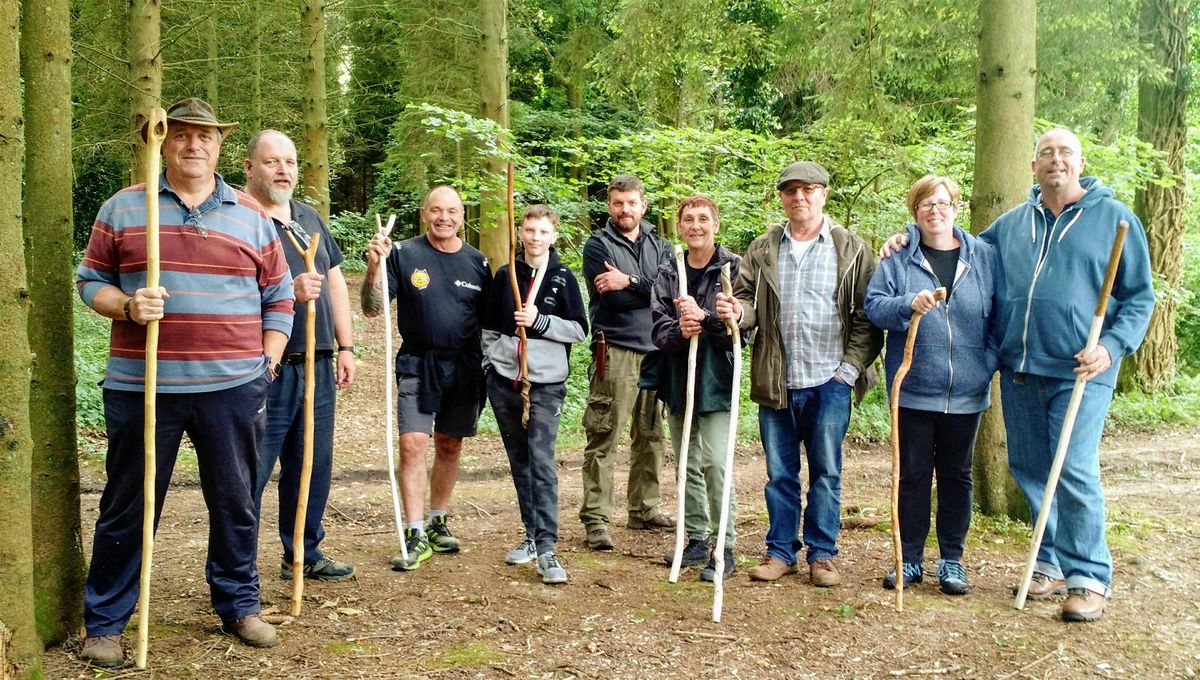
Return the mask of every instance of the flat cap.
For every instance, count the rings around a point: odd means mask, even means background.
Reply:
[[[787,166],[780,174],[776,182],[777,190],[783,189],[784,185],[791,181],[797,181],[809,184],[828,186],[829,182],[829,175],[824,167],[814,161],[799,161]]]

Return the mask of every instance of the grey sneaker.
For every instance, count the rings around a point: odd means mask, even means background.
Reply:
[[[938,568],[939,587],[942,592],[949,595],[965,595],[970,590],[965,570],[961,562],[952,560],[940,560]]]
[[[560,562],[554,552],[548,552],[538,556],[537,560],[538,564],[537,569],[542,578],[543,584],[560,584],[568,582],[568,576],[567,572]]]
[[[327,557],[323,557],[319,560],[311,564],[306,564],[303,569],[303,575],[306,580],[311,580],[333,582],[343,581],[350,578],[354,575],[354,567],[349,564],[340,562]],[[291,580],[293,576],[293,565],[289,562],[281,562],[281,580]]]
[[[532,538],[526,537],[522,543],[509,551],[506,555],[505,560],[506,564],[515,565],[525,564],[536,558],[537,554],[535,544]]]
[[[921,583],[923,580],[923,566],[917,563],[903,562],[904,586],[906,588],[912,585]],[[883,579],[883,588],[890,590],[896,589],[896,573],[894,569]]]

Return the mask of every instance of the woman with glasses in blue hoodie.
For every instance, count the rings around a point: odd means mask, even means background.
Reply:
[[[888,395],[902,359],[908,328],[915,313],[925,314],[916,338],[911,369],[902,385],[899,404],[900,480],[899,514],[905,586],[922,582],[924,574],[924,544],[930,528],[932,478],[936,472],[938,492],[936,528],[940,555],[937,574],[942,592],[952,595],[966,594],[969,588],[962,555],[972,509],[972,453],[981,413],[988,406],[990,381],[996,369],[1001,277],[994,249],[954,224],[961,191],[951,178],[927,175],[911,185],[906,204],[916,223],[907,225],[908,247],[881,262],[872,277],[865,300],[865,310],[872,323],[887,331],[885,361]],[[897,576],[894,570],[884,578],[883,587],[894,590]],[[933,289],[946,288],[945,302],[935,302]]]

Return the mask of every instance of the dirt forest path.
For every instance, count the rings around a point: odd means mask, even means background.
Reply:
[[[1200,427],[1175,432],[1117,433],[1104,439],[1102,460],[1116,573],[1114,596],[1107,614],[1097,623],[1065,625],[1057,619],[1058,603],[1030,603],[1024,612],[1013,610],[1010,588],[1021,572],[1029,529],[1017,524],[982,520],[972,527],[965,559],[972,591],[956,599],[938,593],[935,578],[906,592],[904,613],[894,612],[892,594],[878,585],[891,557],[887,520],[888,458],[886,446],[847,446],[843,487],[844,513],[853,516],[840,540],[843,586],[818,590],[797,576],[772,584],[750,583],[745,571],[762,556],[767,520],[762,493],[766,468],[757,442],[738,450],[735,475],[739,504],[738,571],[726,582],[723,623],[710,622],[711,586],[697,582],[697,568],[685,569],[678,584],[668,584],[663,555],[673,544],[671,535],[627,530],[622,506],[614,518],[614,553],[589,553],[575,515],[581,498],[580,449],[559,452],[561,556],[571,575],[569,585],[543,586],[532,565],[506,566],[502,557],[523,535],[500,438],[483,435],[467,442],[451,523],[465,545],[460,555],[431,557],[416,573],[391,572],[387,558],[397,550],[383,448],[381,323],[355,316],[360,350],[359,381],[339,402],[335,475],[323,547],[330,555],[356,565],[357,578],[338,584],[308,583],[303,616],[280,627],[280,645],[267,651],[248,648],[220,634],[203,575],[208,523],[192,460],[181,458],[156,541],[149,670],[97,671],[77,662],[78,638],[45,654],[48,678],[329,678],[704,678],[757,677],[824,678],[1190,678],[1200,671],[1200,522],[1193,508],[1200,493]],[[268,487],[258,555],[265,609],[280,614],[288,610],[290,583],[280,580],[275,490]],[[104,477],[102,461],[90,458],[84,468],[84,542],[88,552]],[[674,514],[674,484],[664,484],[664,507]],[[619,497],[624,494],[626,466],[617,471]],[[936,545],[930,545],[926,566],[936,565]]]

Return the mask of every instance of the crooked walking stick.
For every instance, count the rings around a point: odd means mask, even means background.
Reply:
[[[685,405],[680,448],[676,453],[678,470],[677,495],[678,503],[675,548],[668,580],[672,583],[677,582],[680,573],[685,534],[685,504],[687,465],[694,411],[694,393],[699,335],[690,337],[687,361],[687,374],[685,386]],[[678,297],[682,298],[687,295],[687,275],[684,261],[685,255],[683,247],[676,244],[674,253],[678,275]]]
[[[1064,417],[1056,451],[1050,468],[1043,495],[1041,507],[1034,527],[1032,540],[1023,576],[1014,604],[1015,609],[1023,609],[1028,593],[1049,514],[1072,435],[1076,418],[1080,407],[1087,381],[1081,375],[1076,378]],[[1118,226],[1111,250],[1104,279],[1099,294],[1089,334],[1083,351],[1085,355],[1095,349],[1102,331],[1108,302],[1117,272],[1124,243],[1129,227],[1128,223],[1122,219]]]
[[[517,236],[515,223],[514,192],[515,179],[514,162],[509,162],[507,166],[507,215],[509,231],[509,277],[516,311],[523,311],[524,306],[516,274],[516,246]],[[527,335],[524,326],[516,325],[516,331],[519,339],[518,354],[520,369],[522,409],[522,425],[527,427],[530,413],[530,383],[527,373],[528,366]]]
[[[388,471],[395,523],[402,560],[407,561],[408,555],[404,534],[403,516],[395,470],[394,451],[395,446],[394,435],[394,427],[393,386],[395,382],[393,363],[392,335],[393,331],[390,318],[390,302],[388,288],[387,255],[381,258],[382,275],[384,288],[383,297],[383,323],[385,331],[385,404],[386,450]],[[376,219],[377,230],[382,232],[385,238],[390,235],[396,220],[395,213],[389,216],[386,228],[382,227],[381,216],[377,212]]]
[[[156,412],[157,358],[159,334],[159,320],[153,320],[146,323],[144,402],[144,473],[143,496],[142,553],[138,606],[139,618],[135,660],[138,668],[145,669],[147,664],[150,589],[154,542],[154,522],[156,502]],[[166,135],[166,113],[161,107],[150,110],[146,130],[146,143],[144,147],[146,231],[146,288],[156,288],[160,286],[159,197],[160,149]]]
[[[902,361],[893,379],[890,401],[890,422],[892,455],[891,464],[891,490],[890,499],[892,527],[892,535],[896,573],[895,604],[897,611],[903,611],[904,574],[899,513],[900,455],[899,420],[899,404],[902,384],[911,367],[915,343],[921,319],[925,313],[914,311],[908,327]],[[947,292],[943,286],[932,291],[935,303],[944,300]]]
[[[731,392],[730,419],[723,470],[723,482],[721,502],[721,511],[716,545],[714,549],[714,595],[712,617],[713,622],[720,623],[723,603],[724,555],[725,540],[729,518],[728,512],[733,480],[733,465],[740,405],[739,401],[742,364],[742,355],[740,329],[734,319],[726,319],[726,326],[732,338],[733,372]],[[722,292],[728,296],[732,296],[732,285],[730,277],[730,265],[726,263],[721,267],[720,278]]]
[[[291,616],[297,616],[301,613],[304,584],[303,568],[305,556],[304,537],[306,526],[306,516],[312,476],[314,428],[315,364],[316,299],[311,299],[306,302],[304,412],[305,419],[302,463],[292,539],[293,559],[292,563],[293,581],[291,607]],[[304,259],[306,273],[316,273],[315,260],[320,238],[320,232],[312,234],[309,246],[305,249],[290,230],[285,230],[287,237]]]

